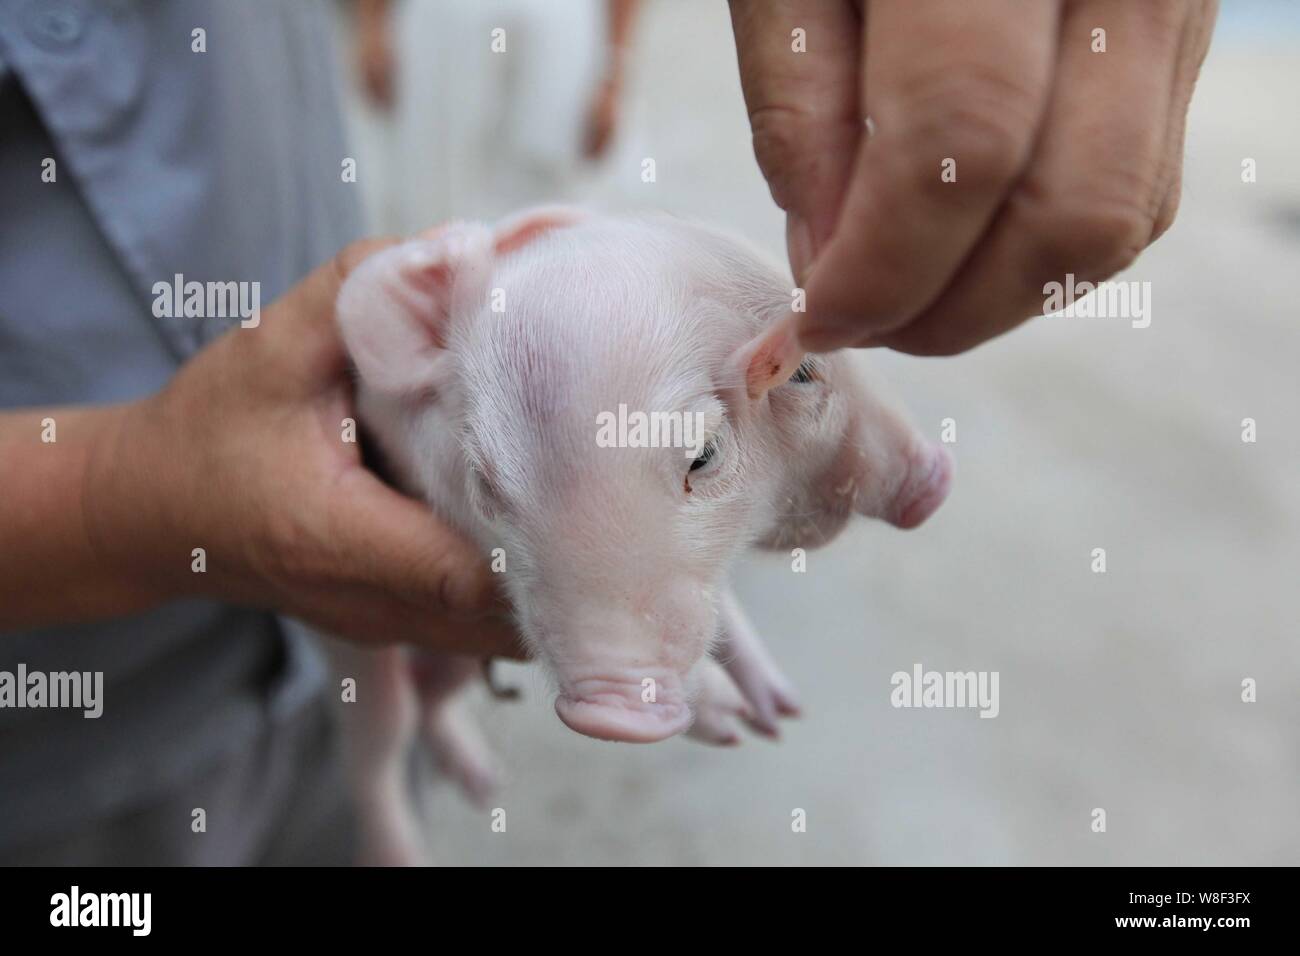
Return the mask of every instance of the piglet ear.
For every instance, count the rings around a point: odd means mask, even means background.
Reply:
[[[790,315],[772,324],[732,353],[724,364],[723,379],[734,393],[752,402],[760,399],[771,389],[788,381],[803,360],[804,352],[799,346],[795,328],[794,315]]]
[[[508,218],[497,225],[495,231],[495,249],[498,255],[505,255],[522,247],[545,232],[578,224],[588,218],[588,213],[576,207],[556,205],[531,208]]]
[[[456,223],[382,251],[368,258],[350,274],[339,292],[336,313],[344,343],[363,381],[378,390],[399,395],[421,391],[437,384],[444,362],[451,318],[476,305],[486,293],[492,265],[493,237],[486,225]]]

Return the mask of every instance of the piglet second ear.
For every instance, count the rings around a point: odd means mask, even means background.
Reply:
[[[731,390],[741,394],[750,401],[757,401],[771,389],[788,381],[803,360],[804,353],[799,346],[793,316],[787,316],[770,325],[731,354],[724,364],[723,379]]]
[[[453,224],[438,231],[384,250],[367,259],[348,276],[340,291],[335,312],[344,343],[363,381],[377,390],[397,394],[420,391],[437,384],[452,316],[472,306],[486,294],[493,254],[493,233],[481,224]]]
[[[510,217],[498,224],[495,230],[495,249],[498,254],[505,255],[525,245],[545,232],[574,225],[588,218],[588,213],[576,207],[552,205],[531,208]]]

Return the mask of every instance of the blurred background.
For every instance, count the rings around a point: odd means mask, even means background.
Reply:
[[[555,717],[540,677],[525,667],[500,666],[501,680],[524,688],[519,704],[476,703],[512,779],[494,803],[507,811],[506,834],[436,781],[427,799],[428,841],[440,864],[579,863],[728,864],[1294,864],[1300,861],[1300,658],[1296,593],[1300,567],[1300,314],[1295,285],[1300,256],[1300,3],[1226,0],[1190,116],[1183,202],[1176,226],[1120,278],[1151,283],[1151,327],[1135,330],[1126,319],[1042,318],[961,358],[925,360],[876,351],[861,357],[869,377],[900,397],[932,438],[954,418],[957,479],[949,503],[922,529],[909,533],[860,522],[796,574],[782,557],[755,557],[737,570],[738,591],[806,705],[778,745],[754,738],[727,752],[680,740],[649,747],[603,744],[568,732]],[[631,24],[622,83],[608,83],[605,0],[440,2],[400,0],[391,7],[387,48],[351,5],[338,5],[336,21],[353,141],[373,230],[405,233],[449,217],[491,218],[526,204],[568,198],[614,211],[652,207],[719,224],[784,257],[782,221],[754,164],[725,3],[645,0]],[[889,676],[918,662],[927,669],[999,671],[1001,714],[991,721],[970,710],[893,709]],[[505,28],[508,56],[490,52],[492,28]],[[1242,442],[1242,419],[1257,420],[1258,442]],[[1106,548],[1107,573],[1092,573],[1092,550]],[[793,809],[807,811],[807,833],[792,833]],[[1243,679],[1257,681],[1258,702],[1242,702]],[[1107,832],[1091,832],[1096,807],[1107,810]],[[641,181],[643,158],[655,159],[656,182]],[[1257,182],[1242,182],[1245,158],[1256,161]]]

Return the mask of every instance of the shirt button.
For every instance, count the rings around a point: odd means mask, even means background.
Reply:
[[[55,52],[71,49],[79,42],[83,34],[84,21],[82,11],[75,5],[65,0],[36,0],[28,5],[24,15],[26,33],[31,40],[43,49]]]

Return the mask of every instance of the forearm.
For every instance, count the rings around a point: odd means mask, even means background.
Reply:
[[[608,40],[611,46],[618,49],[624,48],[630,43],[632,27],[640,0],[609,0],[608,7]]]
[[[358,0],[356,7],[358,20],[366,27],[386,26],[390,7],[389,0]]]
[[[119,560],[107,561],[99,552],[88,527],[85,495],[92,457],[100,444],[111,439],[129,406],[46,408],[0,413],[0,631],[117,616],[152,606],[166,596],[141,573],[140,564]],[[148,540],[136,539],[131,547],[149,548]]]

